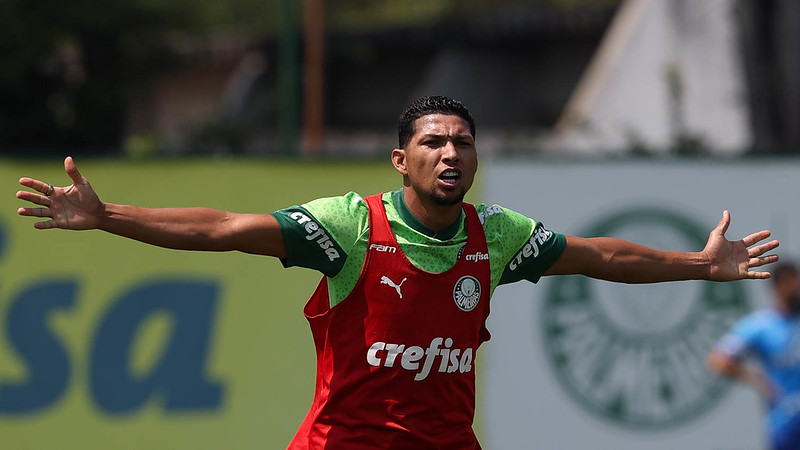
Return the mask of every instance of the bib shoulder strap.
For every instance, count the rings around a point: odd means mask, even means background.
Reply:
[[[396,246],[396,240],[391,230],[382,200],[383,193],[365,197],[369,211],[369,243],[388,243]]]

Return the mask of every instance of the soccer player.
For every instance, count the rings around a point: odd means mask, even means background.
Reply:
[[[783,263],[775,267],[773,274],[773,284],[774,299],[769,307],[755,311],[738,321],[709,354],[708,361],[710,368],[716,372],[751,385],[760,395],[768,407],[765,423],[771,450],[800,450],[800,274],[796,265],[789,263]]]
[[[391,152],[391,162],[402,177],[402,187],[397,191],[363,197],[353,192],[337,197],[318,199],[269,214],[238,214],[202,208],[152,209],[102,202],[68,156],[64,168],[74,184],[59,188],[42,181],[22,177],[19,183],[37,192],[19,191],[17,197],[40,206],[19,209],[19,215],[48,218],[33,225],[37,228],[97,229],[167,248],[219,251],[234,250],[277,257],[287,266],[301,266],[320,271],[324,276],[304,309],[313,334],[317,355],[317,382],[313,405],[289,447],[293,449],[376,449],[480,448],[472,429],[475,400],[474,362],[479,345],[490,338],[485,324],[489,311],[489,299],[496,286],[521,280],[537,281],[543,275],[580,274],[629,284],[696,279],[720,281],[769,278],[769,273],[749,269],[776,261],[778,256],[765,254],[779,245],[777,241],[763,242],[771,233],[763,230],[732,242],[723,236],[731,221],[727,210],[711,233],[704,249],[696,252],[661,251],[618,239],[569,237],[546,229],[542,223],[499,206],[469,205],[462,200],[471,186],[478,166],[474,121],[466,107],[453,99],[437,96],[418,99],[402,113],[398,126],[399,146]]]

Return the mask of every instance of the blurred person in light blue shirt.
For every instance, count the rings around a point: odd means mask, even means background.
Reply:
[[[772,274],[774,293],[774,299],[769,307],[755,311],[739,320],[709,354],[708,363],[713,371],[749,384],[757,390],[767,405],[766,428],[772,450],[800,450],[800,273],[797,266],[791,263],[782,263],[775,268]]]

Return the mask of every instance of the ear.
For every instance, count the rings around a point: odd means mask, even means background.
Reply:
[[[404,149],[395,148],[392,152],[391,155],[392,162],[396,170],[403,175],[407,175],[408,173],[406,162],[406,157]]]

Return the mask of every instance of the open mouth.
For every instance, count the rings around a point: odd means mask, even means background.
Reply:
[[[453,170],[446,170],[439,176],[439,180],[443,181],[446,184],[453,185],[459,180],[461,176],[460,172]]]

